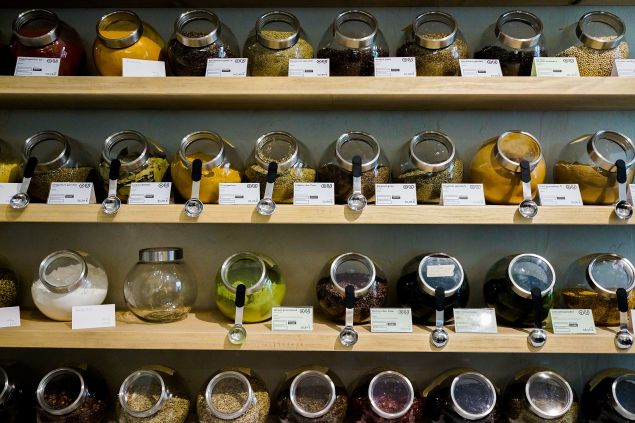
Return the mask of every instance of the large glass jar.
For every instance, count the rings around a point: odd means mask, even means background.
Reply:
[[[349,10],[339,14],[335,19],[332,25],[324,35],[317,53],[317,58],[325,58],[330,60],[330,76],[374,76],[374,60],[378,57],[389,57],[388,45],[378,25],[376,18],[368,12],[361,10]]]
[[[191,402],[181,378],[173,369],[158,365],[148,365],[136,370],[126,377],[119,389],[118,396],[117,418],[119,423],[185,423],[189,414]]]
[[[418,203],[438,203],[440,199],[442,184],[447,183],[462,183],[464,173],[464,166],[456,151],[454,144],[448,136],[438,131],[425,131],[416,135],[406,144],[402,148],[400,152],[400,163],[399,168],[395,170],[395,181],[406,184],[416,184],[417,196]]]
[[[168,178],[169,162],[166,157],[165,149],[140,133],[132,130],[126,130],[111,135],[105,141],[101,161],[99,165],[99,173],[104,189],[108,191],[110,164],[112,160],[117,159],[121,162],[119,179],[117,185],[117,195],[122,202],[128,199],[132,183],[151,182],[162,182]]]
[[[581,399],[581,407],[585,418],[591,423],[625,423],[635,421],[635,373],[633,370],[616,368],[610,368],[599,373],[586,383]]]
[[[15,67],[18,57],[29,57],[60,58],[59,71],[58,76],[74,76],[79,74],[84,63],[85,53],[83,46],[78,34],[75,30],[59,19],[57,15],[51,11],[43,9],[34,9],[19,13],[13,22],[13,35],[10,42],[10,51],[13,69]]]
[[[468,47],[455,19],[449,14],[438,11],[431,11],[420,14],[405,30],[404,42],[397,52],[397,57],[415,57],[417,76],[460,76],[460,59],[469,59]]]
[[[248,74],[252,76],[288,76],[289,59],[310,59],[314,57],[313,48],[298,19],[290,13],[281,11],[271,11],[259,17],[254,28],[250,33],[244,45],[244,55],[248,60]]]
[[[413,317],[420,322],[428,324],[435,324],[435,294],[437,289],[441,288],[445,292],[444,315],[446,324],[454,321],[454,308],[462,308],[466,306],[469,298],[469,285],[462,266],[458,260],[444,253],[427,253],[418,256],[409,261],[404,267],[397,285],[397,297],[401,306],[411,308]]]
[[[0,307],[8,307],[17,305],[20,291],[20,285],[19,280],[16,274],[8,265],[4,260],[0,260]]]
[[[9,362],[0,364],[0,420],[4,423],[15,423],[32,422],[35,418],[33,396],[35,388],[29,369],[17,362]]]
[[[488,27],[484,34],[481,49],[474,54],[474,59],[495,59],[499,60],[503,76],[530,76],[534,58],[547,56],[544,46],[543,27],[542,21],[535,15],[529,12],[520,10],[514,10],[502,14],[494,25]]]
[[[610,76],[616,59],[627,59],[629,55],[629,46],[625,38],[626,26],[622,19],[612,13],[604,11],[592,11],[583,15],[577,23],[566,28],[561,43],[561,52],[556,56],[567,57],[576,57],[579,70],[581,76]]]
[[[31,288],[31,292],[34,303],[41,313],[51,319],[61,321],[72,321],[72,307],[77,306],[99,305],[105,300],[108,289],[108,280],[107,275],[103,267],[96,258],[81,251],[61,250],[49,254],[40,264]]]
[[[245,323],[259,322],[267,320],[271,317],[272,309],[281,305],[285,296],[286,288],[285,282],[276,263],[270,257],[250,252],[239,252],[225,259],[216,277],[215,284],[215,298],[217,306],[224,315],[231,319],[235,319],[235,308],[236,288],[241,284],[245,285],[246,291],[243,319]]]
[[[487,202],[494,204],[518,204],[524,200],[521,176],[521,161],[528,161],[531,172],[531,186],[532,198],[537,194],[537,185],[545,182],[546,172],[546,165],[542,153],[542,148],[539,141],[531,134],[521,131],[507,131],[497,137],[490,138],[478,150],[471,163],[471,180],[475,183],[482,183],[484,187],[484,195]]]
[[[554,293],[554,288],[556,277],[553,267],[547,260],[537,254],[524,254],[510,255],[496,262],[489,270],[486,275],[483,291],[486,304],[495,309],[498,322],[513,327],[533,327],[536,320],[532,299],[532,288],[539,288],[542,300],[542,322],[547,319],[549,310],[557,304],[557,297]]]
[[[158,61],[163,59],[164,42],[156,30],[146,22],[142,22],[138,15],[130,10],[112,12],[100,18],[96,28],[97,36],[93,46],[93,57],[98,73],[105,76],[122,76],[123,58]]]
[[[0,183],[14,183],[19,182],[21,175],[21,160],[13,148],[9,144],[2,140],[0,140]]]
[[[340,255],[334,258],[326,265],[318,282],[316,288],[318,302],[321,309],[330,319],[343,322],[346,314],[345,299],[345,290],[348,285],[352,285],[355,289],[354,323],[364,323],[370,321],[370,309],[382,307],[386,305],[388,293],[388,282],[382,269],[378,266],[368,257],[359,253],[349,252]]]
[[[560,184],[578,184],[583,202],[587,204],[613,204],[619,199],[616,162],[621,159],[625,162],[627,173],[627,183],[632,183],[635,172],[635,146],[630,138],[618,132],[607,130],[602,130],[592,134],[585,134],[570,142],[563,150],[554,168],[554,182]]]
[[[370,203],[375,201],[375,184],[389,183],[391,179],[391,167],[379,144],[375,138],[367,133],[354,131],[342,134],[329,148],[322,159],[318,172],[318,179],[322,182],[333,182],[335,191],[335,203],[346,204],[349,197],[353,192],[353,156],[361,156],[361,183],[362,193]]]
[[[203,386],[198,394],[196,408],[199,423],[221,423],[225,422],[238,423],[265,423],[269,414],[270,404],[270,396],[262,379],[250,369],[244,368],[224,368],[214,373]]]

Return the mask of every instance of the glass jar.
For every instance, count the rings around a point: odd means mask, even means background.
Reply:
[[[101,305],[106,297],[108,289],[108,279],[105,270],[96,258],[81,251],[61,250],[49,254],[40,264],[31,288],[31,292],[34,303],[41,313],[53,320],[72,321],[72,307],[77,306]]]
[[[456,151],[454,144],[448,136],[438,131],[425,131],[416,135],[406,144],[402,148],[400,152],[400,164],[399,169],[395,169],[395,180],[400,183],[416,185],[418,203],[438,203],[440,199],[442,184],[447,183],[459,183],[463,182],[464,166]]]
[[[531,186],[532,198],[537,194],[537,185],[545,182],[546,174],[546,165],[542,153],[542,148],[539,141],[531,134],[521,131],[507,131],[496,137],[491,138],[482,145],[474,157],[471,164],[471,178],[473,183],[482,183],[484,187],[484,195],[487,202],[494,204],[518,204],[524,200],[520,169],[522,161],[527,161],[531,170]]]
[[[148,365],[136,370],[127,376],[119,388],[117,414],[118,422],[125,423],[153,423],[157,422],[172,423],[184,423],[187,419],[190,407],[190,400],[180,376],[172,369],[158,365]]]
[[[109,405],[107,386],[100,375],[84,366],[78,367],[63,367],[53,370],[44,376],[39,383],[36,393],[36,411],[38,423],[73,423],[78,422],[105,423],[108,417]]]
[[[369,134],[355,131],[342,134],[329,148],[323,158],[318,171],[318,179],[322,182],[333,182],[335,191],[335,202],[339,204],[346,204],[349,197],[353,192],[353,156],[361,156],[361,167],[362,173],[361,177],[362,193],[370,203],[375,201],[375,184],[389,183],[391,179],[391,167],[379,144],[375,138]]]
[[[245,323],[261,322],[271,318],[272,308],[280,306],[283,302],[286,290],[286,284],[277,265],[270,257],[250,252],[239,252],[225,259],[216,277],[215,284],[215,295],[216,305],[223,315],[233,320],[235,316],[235,306],[236,288],[241,284],[245,285],[246,291],[243,319]]]
[[[345,290],[348,285],[352,285],[355,289],[354,323],[367,323],[370,319],[370,309],[383,307],[387,304],[388,288],[388,282],[382,269],[378,266],[368,257],[359,253],[349,252],[340,255],[332,259],[323,270],[322,276],[315,287],[320,308],[330,319],[343,322],[346,314],[345,299]]]
[[[120,200],[125,201],[129,198],[131,184],[145,182],[162,182],[168,178],[170,164],[166,157],[165,149],[140,133],[132,130],[126,130],[111,135],[105,141],[99,168],[99,173],[105,190],[108,191],[110,164],[112,160],[119,159],[121,163],[120,174],[117,185],[117,195]]]
[[[330,76],[374,76],[374,60],[378,57],[389,57],[388,45],[378,25],[376,18],[368,12],[361,10],[349,10],[339,14],[335,19],[331,27],[324,35],[317,53],[317,58],[325,58],[330,60]]]
[[[413,317],[420,322],[428,324],[435,324],[435,291],[440,288],[445,292],[444,314],[446,324],[454,321],[454,308],[462,308],[466,306],[469,298],[469,285],[463,269],[459,261],[453,257],[443,253],[427,253],[418,256],[409,261],[404,267],[397,285],[397,295],[399,303],[402,307],[411,307]]]
[[[138,15],[130,10],[112,12],[101,17],[97,25],[97,37],[93,46],[93,57],[96,68],[99,74],[105,76],[122,76],[123,58],[131,59],[159,61],[163,59],[164,42],[156,30],[146,22],[142,22]]]
[[[244,45],[244,55],[248,60],[248,74],[252,76],[288,76],[289,64],[289,59],[312,59],[314,55],[313,48],[298,19],[290,13],[281,11],[271,11],[259,17],[254,28],[250,33]]]
[[[581,405],[583,413],[589,423],[625,423],[635,421],[635,372],[628,369],[613,368],[602,371],[596,375],[589,381],[585,385],[581,400]]]
[[[270,396],[262,379],[255,373],[249,369],[243,368],[224,368],[214,373],[203,386],[197,397],[197,414],[199,423],[220,423],[224,422],[241,423],[265,423],[269,414],[270,404]]]
[[[52,182],[90,182],[94,180],[95,176],[94,168],[76,140],[55,131],[42,131],[28,138],[24,144],[23,154],[25,159],[24,164],[31,157],[37,158],[38,162],[31,180],[28,193],[32,200],[46,203],[48,198]]]
[[[628,184],[632,183],[635,172],[635,145],[630,138],[618,132],[607,130],[602,130],[592,134],[585,134],[570,142],[563,150],[554,168],[554,182],[560,184],[578,184],[582,199],[584,204],[612,204],[619,200],[616,160],[623,160],[626,165]]]
[[[308,423],[312,422],[327,423],[344,423],[348,406],[348,397],[345,386],[341,380],[331,369],[318,366],[307,366],[292,371],[285,374],[285,379],[279,388],[276,401],[277,413],[280,422],[287,423]]]
[[[531,292],[533,288],[538,288],[541,294],[542,302],[542,322],[546,320],[550,309],[557,304],[557,297],[554,293],[554,288],[556,277],[553,267],[547,260],[537,254],[524,254],[510,255],[496,262],[488,271],[485,278],[485,284],[483,289],[485,302],[490,307],[495,309],[498,322],[513,327],[534,327],[535,317]]]
[[[575,57],[577,60],[580,76],[611,76],[614,65],[616,59],[627,59],[629,55],[629,46],[625,38],[626,26],[622,19],[612,13],[604,11],[592,11],[583,15],[577,23],[566,28],[561,43],[561,52],[556,56],[565,57]]]
[[[579,404],[575,393],[567,381],[557,373],[544,368],[525,369],[516,374],[513,379],[507,386],[504,393],[504,405],[507,418],[511,421],[530,423],[542,423],[546,421],[554,423],[578,423]]]
[[[206,72],[208,59],[213,58],[229,58],[240,57],[240,52],[236,38],[230,29],[222,23],[214,13],[206,10],[191,10],[181,14],[175,22],[175,32],[167,47],[167,58],[172,72],[177,76],[205,76]]]
[[[15,273],[7,264],[4,260],[0,260],[0,308],[13,306],[17,305],[20,291],[20,283]]]
[[[59,19],[57,15],[51,11],[43,9],[33,9],[19,13],[13,22],[13,35],[10,42],[10,51],[13,69],[15,68],[18,57],[31,57],[60,58],[58,76],[74,76],[79,75],[85,61],[85,53],[83,45],[78,34],[75,30]]]
[[[31,422],[35,420],[34,405],[32,398],[35,388],[32,383],[31,372],[25,367],[19,363],[14,362],[0,363],[0,420],[4,423],[14,423]]]
[[[250,182],[256,182],[260,184],[261,198],[265,190],[269,162],[276,162],[278,166],[278,175],[275,182],[272,199],[277,203],[293,203],[294,183],[308,183],[316,181],[316,169],[310,153],[304,145],[290,133],[279,131],[273,131],[265,134],[258,138],[249,165],[245,171],[245,177]]]
[[[12,147],[4,141],[0,139],[0,183],[15,183],[20,181],[22,176],[21,167],[21,160]]]
[[[405,30],[404,42],[397,52],[397,57],[415,57],[417,76],[461,76],[459,59],[469,59],[468,47],[455,19],[449,14],[438,11],[431,11],[420,14]]]
[[[543,28],[543,23],[537,16],[529,12],[520,10],[515,10],[504,13],[500,16],[495,24],[489,27],[484,34],[481,49],[474,54],[474,59],[495,59],[499,60],[503,76],[530,76],[534,57],[543,57],[547,55],[544,45]]]

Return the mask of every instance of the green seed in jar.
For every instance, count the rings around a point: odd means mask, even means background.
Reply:
[[[246,42],[245,55],[248,59],[248,74],[254,76],[288,76],[288,59],[312,59],[314,53],[311,44],[306,40],[300,37],[297,40],[296,44],[290,47],[277,50],[265,47],[258,40],[256,35],[252,35]],[[261,33],[263,37],[274,39],[285,39],[294,34],[292,32],[263,30]]]
[[[416,184],[417,200],[420,203],[437,203],[440,199],[442,184],[447,183],[459,183],[463,181],[464,168],[461,160],[455,159],[449,167],[443,171],[431,173],[423,171],[419,169],[414,169],[406,172],[398,176],[398,182],[406,184]]]

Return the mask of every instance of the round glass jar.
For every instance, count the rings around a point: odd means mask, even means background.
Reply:
[[[484,34],[481,49],[474,54],[474,59],[495,59],[499,60],[503,76],[530,76],[534,58],[547,56],[544,45],[543,28],[543,23],[537,16],[527,11],[514,10],[505,13],[500,16],[495,24],[486,29]]]
[[[443,133],[436,131],[425,131],[416,135],[406,144],[402,148],[400,152],[400,163],[399,168],[395,170],[394,180],[400,183],[416,185],[418,203],[438,203],[440,199],[442,184],[447,183],[462,183],[464,173],[464,166],[451,139]]]
[[[81,251],[61,250],[49,254],[40,264],[31,288],[31,292],[34,303],[41,313],[52,320],[65,321],[72,321],[72,307],[77,306],[101,305],[106,297],[108,290],[108,280],[107,275],[103,267],[96,258]]]
[[[233,320],[235,316],[235,308],[236,288],[241,284],[245,285],[246,291],[243,319],[245,323],[261,322],[271,318],[272,308],[280,306],[283,302],[286,290],[286,284],[277,265],[271,258],[264,255],[250,252],[239,252],[225,259],[215,279],[215,297],[216,305],[223,315]]]
[[[404,41],[397,51],[397,57],[415,57],[417,76],[461,76],[459,59],[469,59],[468,47],[455,19],[449,14],[438,11],[431,11],[420,14],[405,30]]]
[[[8,307],[17,305],[20,292],[20,283],[16,274],[7,264],[4,260],[0,260],[0,307]]]
[[[611,368],[599,373],[586,383],[582,396],[580,404],[585,418],[591,423],[625,423],[635,421],[635,372],[629,369]]]
[[[210,131],[198,131],[187,135],[182,139],[178,152],[171,163],[171,176],[173,184],[180,196],[184,199],[190,199],[192,187],[192,163],[197,159],[202,161],[202,171],[200,185],[199,200],[205,203],[218,203],[219,195],[219,184],[224,183],[240,183],[242,179],[242,163],[234,146],[219,135]]]
[[[469,285],[463,269],[459,261],[453,257],[443,253],[427,253],[418,256],[409,261],[404,267],[397,285],[397,295],[400,306],[411,308],[413,317],[418,321],[427,324],[435,324],[435,292],[440,287],[445,293],[445,308],[444,313],[445,323],[454,322],[454,309],[466,307],[469,297]]]
[[[561,52],[556,56],[565,57],[576,57],[580,76],[610,76],[616,59],[627,59],[629,55],[629,46],[625,38],[626,26],[622,19],[612,13],[604,11],[592,11],[583,15],[577,23],[566,28],[561,41]]]
[[[0,420],[4,423],[14,423],[31,422],[35,420],[35,416],[33,398],[33,393],[35,389],[31,373],[28,369],[19,363],[14,362],[0,363]]]
[[[270,407],[270,396],[262,379],[250,369],[242,368],[224,368],[214,373],[202,387],[197,397],[197,414],[199,423],[221,423],[225,422],[240,423],[266,423]]]
[[[20,181],[22,175],[21,168],[22,163],[19,157],[13,148],[9,144],[2,140],[0,140],[0,183],[15,183]]]
[[[541,144],[533,135],[522,131],[507,131],[496,137],[491,138],[482,145],[474,157],[471,164],[471,182],[484,184],[484,195],[487,202],[493,204],[518,204],[524,200],[521,177],[521,161],[528,161],[531,172],[531,187],[532,197],[536,197],[538,184],[544,183],[546,176],[546,165],[543,157]]]
[[[387,304],[388,284],[384,271],[368,257],[359,253],[349,252],[340,255],[334,258],[327,264],[322,273],[323,275],[317,283],[316,290],[318,302],[321,309],[329,319],[343,322],[346,314],[345,299],[345,290],[348,285],[352,285],[355,289],[354,323],[367,323],[370,319],[370,309],[383,307]]]
[[[93,55],[94,63],[99,74],[105,76],[122,76],[123,58],[158,61],[163,59],[164,42],[156,30],[146,22],[142,22],[138,15],[130,10],[112,12],[101,17],[96,26],[97,37],[93,45]]]
[[[555,272],[551,264],[545,259],[537,254],[524,254],[510,255],[496,262],[487,272],[483,289],[484,297],[487,306],[495,309],[498,323],[514,327],[534,327],[535,318],[531,292],[533,288],[537,288],[541,291],[542,303],[542,322],[546,321],[550,309],[557,305],[557,297],[554,293],[554,287],[556,280]]]
[[[278,166],[278,175],[275,182],[272,199],[277,203],[293,203],[294,183],[308,183],[316,181],[316,170],[312,156],[306,147],[290,133],[279,131],[273,131],[265,134],[258,138],[248,166],[245,170],[245,177],[250,182],[256,182],[260,184],[260,195],[263,196],[265,191],[269,162],[276,162]]]
[[[330,59],[330,76],[374,76],[374,60],[378,57],[389,57],[388,45],[378,25],[376,18],[368,12],[361,10],[349,10],[341,13],[336,17],[332,25],[324,35],[316,57]]]
[[[168,178],[170,164],[166,157],[165,149],[140,133],[132,130],[126,130],[111,135],[105,141],[99,168],[99,174],[102,181],[104,190],[108,192],[110,165],[112,160],[119,159],[121,163],[120,174],[117,184],[117,195],[120,200],[125,201],[129,198],[131,183],[152,182],[162,182]]]
[[[288,76],[289,59],[312,59],[314,55],[313,48],[298,19],[290,13],[281,11],[271,11],[259,17],[254,28],[250,33],[244,45],[244,55],[247,59],[248,72],[249,76]]]
[[[167,47],[167,58],[172,72],[177,76],[205,76],[208,58],[229,58],[240,57],[240,52],[236,38],[230,29],[222,23],[214,13],[206,10],[193,10],[182,13],[174,23],[174,34]]]
[[[85,52],[78,33],[64,22],[52,11],[43,9],[33,9],[19,13],[13,22],[13,34],[9,45],[12,64],[12,71],[15,67],[18,57],[29,57],[60,58],[58,76],[74,76],[79,75],[85,60]]]
[[[616,162],[621,159],[625,162],[627,173],[627,184],[632,183],[635,172],[635,145],[630,138],[618,132],[607,130],[602,130],[592,134],[585,134],[570,142],[562,151],[559,159],[554,168],[554,182],[560,184],[578,184],[582,199],[584,204],[613,204],[619,199]]]
[[[119,389],[118,396],[117,418],[119,422],[150,423],[160,422],[169,423],[186,423],[190,408],[190,400],[180,376],[172,369],[158,365],[148,365],[136,370],[126,377]]]

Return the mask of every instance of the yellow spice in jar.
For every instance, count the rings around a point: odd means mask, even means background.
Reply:
[[[228,166],[215,167],[207,169],[203,166],[201,178],[199,199],[204,203],[218,203],[220,183],[241,183],[241,173],[237,170],[233,169]],[[171,172],[173,183],[180,195],[188,200],[191,196],[191,187],[192,183],[191,176],[191,168],[187,166],[177,157],[173,162],[171,166]],[[185,157],[191,163],[197,159],[201,160],[203,164],[213,159],[213,156],[202,153],[194,153]]]
[[[617,172],[609,172],[593,166],[585,164],[572,163],[560,161],[556,163],[554,170],[554,182],[560,184],[578,184],[584,204],[612,204],[618,200],[619,195],[618,191]],[[627,175],[627,182],[631,183],[633,179],[633,170],[629,169]]]
[[[19,163],[0,162],[0,183],[14,183],[19,181],[20,177],[20,167]]]

